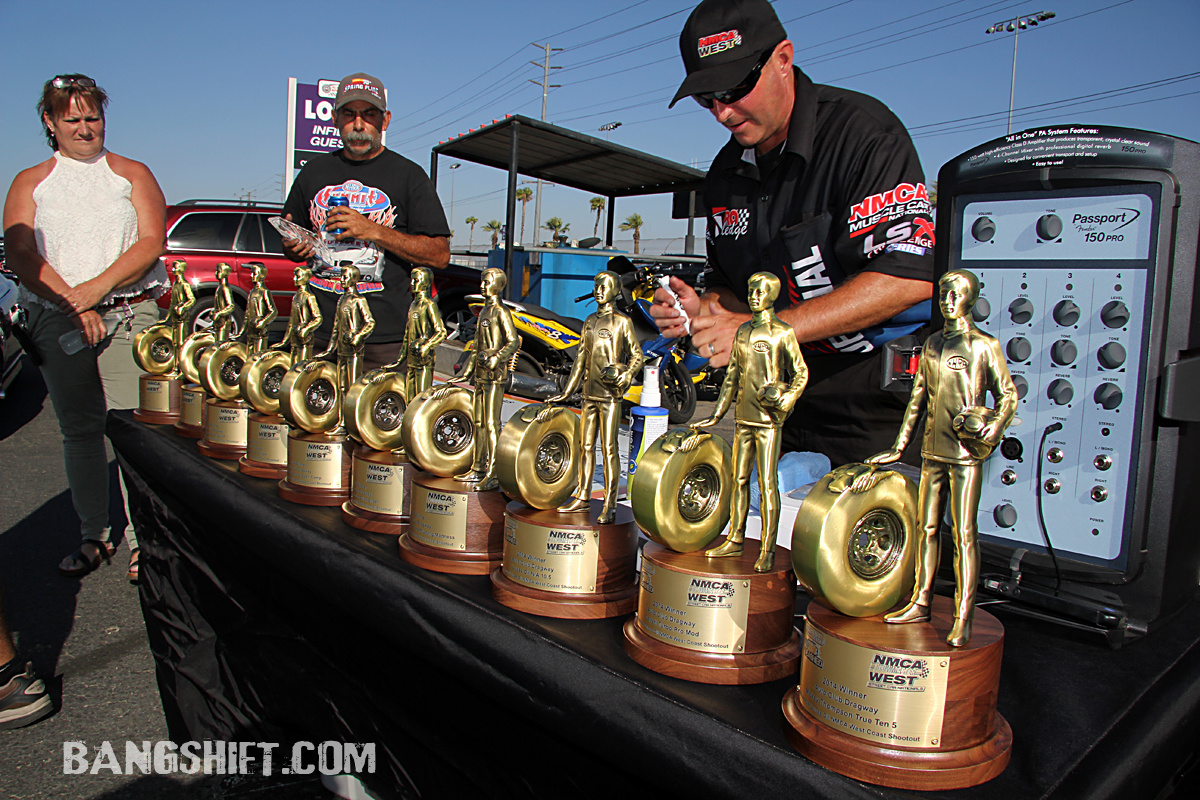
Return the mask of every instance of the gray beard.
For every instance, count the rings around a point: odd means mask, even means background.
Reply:
[[[343,134],[343,141],[346,143],[370,143],[370,150],[378,149],[381,139],[368,132],[349,131]]]

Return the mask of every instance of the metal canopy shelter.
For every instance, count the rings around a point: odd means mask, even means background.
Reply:
[[[430,175],[436,187],[439,155],[508,170],[505,246],[505,269],[512,291],[513,236],[516,220],[517,175],[521,174],[607,197],[606,245],[612,246],[616,198],[663,193],[691,192],[693,210],[695,197],[703,188],[705,172],[594,137],[517,114],[432,147]],[[689,242],[692,238],[692,220],[689,216]]]

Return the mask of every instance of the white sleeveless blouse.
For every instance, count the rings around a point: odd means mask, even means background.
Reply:
[[[114,173],[107,162],[108,150],[103,150],[95,158],[84,161],[70,159],[55,151],[55,164],[50,174],[34,188],[33,197],[36,206],[34,230],[38,251],[70,287],[100,275],[123,253],[138,240],[138,218],[131,199],[132,185],[128,180]],[[160,260],[145,276],[133,284],[113,290],[101,303],[108,304],[123,297],[133,297],[156,287],[165,292],[169,284],[163,264]],[[23,300],[37,302],[53,308],[57,304],[37,297],[22,286]]]

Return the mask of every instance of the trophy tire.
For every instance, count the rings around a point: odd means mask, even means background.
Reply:
[[[144,372],[154,375],[161,375],[172,371],[176,367],[177,357],[176,347],[172,339],[170,327],[162,323],[157,323],[146,327],[135,335],[133,343],[133,351],[135,362]]]
[[[203,351],[199,360],[201,383],[212,396],[220,400],[241,400],[240,374],[249,356],[248,348],[240,341],[227,341]]]
[[[501,490],[508,496],[536,509],[554,509],[565,503],[576,487],[579,455],[578,436],[579,418],[566,408],[556,407],[553,414],[540,423],[536,418],[547,405],[537,404],[527,407],[512,417],[501,432],[497,446],[496,467]]]
[[[630,478],[628,492],[636,523],[652,541],[677,552],[692,552],[706,547],[719,536],[729,522],[732,490],[732,450],[722,437],[703,434],[704,440],[692,451],[679,450],[680,444],[693,434],[688,429],[676,429],[655,441],[638,461],[636,473]]]
[[[313,359],[292,367],[285,375],[279,391],[280,408],[279,412],[291,425],[309,433],[323,433],[335,428],[338,424],[341,397],[338,388],[338,371],[335,365],[320,359]]]
[[[211,331],[206,330],[194,333],[186,338],[180,349],[179,359],[180,363],[179,368],[189,383],[196,384],[201,384],[199,369],[199,359],[204,350],[212,346],[215,342],[215,337]]]
[[[854,463],[832,471],[815,484],[806,497],[795,519],[792,537],[792,558],[798,582],[813,598],[823,599],[842,614],[862,618],[886,612],[910,592],[915,579],[914,562],[918,534],[917,485],[901,473],[889,470],[877,473],[877,483],[860,494],[848,488],[853,475],[867,468]]]
[[[282,381],[291,365],[291,355],[277,350],[265,350],[251,356],[241,372],[239,380],[242,397],[260,413],[271,416],[279,415]]]
[[[410,403],[405,413],[402,428],[402,441],[411,461],[424,471],[440,477],[451,477],[466,472],[472,464],[475,429],[472,415],[473,407],[473,394],[464,387],[433,386],[418,394]]]
[[[403,419],[406,411],[405,386],[404,375],[392,370],[379,369],[368,372],[348,390],[344,403],[344,420],[348,434],[375,451],[388,451],[399,448],[402,444]]]

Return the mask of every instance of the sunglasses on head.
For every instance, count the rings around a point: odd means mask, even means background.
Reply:
[[[776,50],[774,46],[765,53],[750,71],[746,78],[736,86],[730,89],[718,92],[705,92],[692,95],[698,104],[707,109],[712,109],[716,101],[726,105],[738,102],[754,90],[760,77],[762,71]]]
[[[60,76],[55,77],[51,82],[52,88],[61,89],[65,89],[71,86],[75,86],[83,88],[93,88],[97,86],[94,80],[85,76]]]

